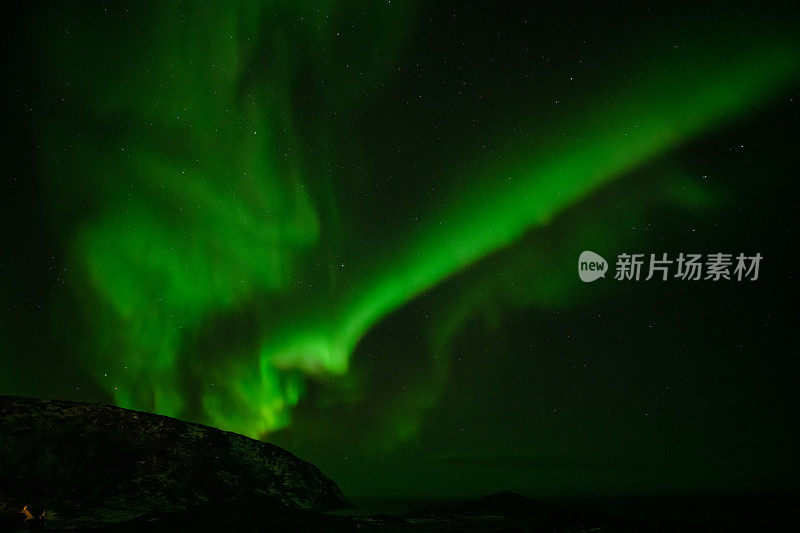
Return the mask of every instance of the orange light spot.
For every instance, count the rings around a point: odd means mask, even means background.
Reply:
[[[25,516],[24,521],[26,521],[30,520],[34,518],[34,515],[28,510],[28,506],[27,505],[23,507],[23,509],[18,513],[26,515]]]

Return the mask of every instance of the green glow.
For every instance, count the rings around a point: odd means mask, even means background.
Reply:
[[[392,6],[371,7],[381,22],[371,34],[378,59],[358,50],[362,64],[328,64],[337,46],[333,3],[322,9],[283,5],[182,10],[174,6],[152,7],[159,30],[149,30],[124,59],[73,52],[70,42],[47,58],[88,105],[72,111],[88,113],[103,134],[77,141],[65,164],[59,154],[48,154],[53,197],[81,198],[89,207],[75,207],[80,224],[69,236],[73,263],[80,266],[75,289],[93,310],[85,365],[119,405],[200,420],[256,437],[285,426],[304,392],[303,377],[346,373],[355,345],[378,321],[418,295],[552,219],[613,180],[722,123],[741,116],[797,78],[799,53],[797,46],[742,38],[722,58],[704,54],[714,35],[696,41],[690,52],[670,60],[643,60],[624,86],[607,86],[584,104],[546,123],[552,135],[530,142],[523,132],[509,133],[501,157],[465,156],[469,170],[459,176],[460,186],[424,215],[419,225],[390,244],[387,257],[338,227],[337,199],[330,184],[337,177],[329,162],[349,153],[336,128],[342,124],[329,111],[303,133],[304,122],[319,109],[298,111],[304,64],[327,83],[320,89],[337,113],[352,110],[391,78],[389,66],[400,54],[407,17]],[[242,309],[256,324],[246,331],[215,332],[235,346],[210,345],[201,332],[219,327],[220,317],[236,322]],[[42,129],[45,144],[74,136],[69,116]],[[416,427],[399,409],[387,441],[410,439]],[[337,264],[337,253],[347,239],[362,253],[355,268]],[[421,385],[405,410],[424,409],[437,400]],[[123,65],[121,73],[94,83],[70,72],[114,72]],[[268,10],[275,20],[290,21],[269,32],[259,30]],[[680,201],[702,203],[702,191],[675,191]],[[429,381],[438,382],[448,369],[443,360]],[[555,301],[559,287],[543,286]],[[530,132],[539,129],[534,117],[528,124]],[[196,388],[192,399],[186,381]],[[307,136],[319,141],[309,148]]]
[[[342,304],[338,320],[325,317],[328,327],[301,333],[286,345],[268,345],[262,357],[284,366],[307,367],[322,364],[328,372],[341,373],[346,372],[349,355],[361,336],[380,318],[456,271],[465,267],[496,249],[512,243],[532,227],[548,223],[559,212],[610,180],[669,149],[676,144],[714,126],[727,116],[739,114],[768,94],[783,85],[796,74],[795,56],[784,50],[770,50],[762,55],[746,58],[731,69],[711,69],[685,85],[669,91],[668,79],[648,79],[642,86],[631,89],[631,97],[615,107],[585,115],[585,126],[575,133],[574,140],[556,152],[540,152],[533,146],[519,151],[522,162],[488,167],[466,181],[472,186],[448,202],[447,207],[429,217],[429,223],[417,234],[408,236],[398,245],[399,253],[388,261],[376,263],[381,267],[355,283]],[[631,114],[631,108],[642,110],[642,115]]]

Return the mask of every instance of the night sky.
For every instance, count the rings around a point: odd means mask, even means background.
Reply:
[[[3,179],[0,197],[0,393],[106,403],[173,416],[271,441],[316,464],[351,496],[462,497],[509,489],[532,495],[796,490],[800,472],[797,264],[800,154],[800,9],[718,2],[660,6],[608,4],[404,2],[127,3],[99,2],[4,7]],[[650,254],[732,254],[731,280],[677,279],[645,279]],[[578,256],[588,249],[609,261],[606,277],[587,284],[578,277]],[[640,280],[614,279],[618,254],[645,254]],[[737,280],[733,271],[738,254],[762,256],[758,278]]]

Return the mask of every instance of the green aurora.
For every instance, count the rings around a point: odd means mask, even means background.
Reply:
[[[667,161],[650,193],[662,204],[712,205],[727,193],[692,181],[669,157],[676,148],[742,119],[798,81],[800,74],[800,42],[778,23],[766,29],[727,16],[707,27],[698,22],[681,34],[680,49],[652,27],[618,39],[629,48],[624,66],[603,52],[594,56],[604,74],[587,76],[579,90],[566,74],[540,80],[541,94],[510,89],[505,108],[481,121],[488,150],[478,151],[457,143],[458,132],[427,151],[439,157],[414,176],[415,201],[382,196],[388,214],[395,199],[407,215],[367,235],[370,197],[368,183],[392,172],[365,155],[364,131],[371,122],[397,115],[397,129],[426,128],[380,106],[404,83],[397,79],[422,8],[373,3],[355,5],[268,3],[142,6],[110,16],[98,7],[52,6],[29,24],[37,46],[32,68],[48,96],[35,118],[40,165],[55,233],[64,250],[60,317],[53,326],[80,355],[75,363],[120,406],[194,420],[262,439],[292,424],[292,412],[305,401],[310,381],[340,383],[336,394],[359,396],[359,372],[352,373],[352,358],[365,336],[404,305],[482,264],[487,271],[441,311],[428,340],[429,374],[390,404],[378,449],[389,451],[414,436],[448,374],[450,352],[465,319],[497,279],[496,261],[580,206],[650,164]],[[553,273],[552,284],[517,271],[525,305],[569,306],[576,294],[559,275],[560,254],[572,256],[572,248],[556,244],[553,256],[525,256]],[[615,243],[614,229],[598,223],[577,231],[576,239]],[[646,218],[645,208],[630,207],[628,216]],[[520,112],[512,127],[507,117]]]

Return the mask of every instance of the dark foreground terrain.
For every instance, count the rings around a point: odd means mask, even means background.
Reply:
[[[427,532],[444,531],[458,532],[503,531],[570,532],[716,532],[797,531],[799,523],[793,514],[798,502],[795,497],[755,495],[723,496],[695,498],[650,498],[645,502],[638,499],[568,499],[558,501],[529,499],[513,493],[497,493],[476,501],[443,503],[400,513],[380,513],[365,515],[355,510],[336,513],[327,513],[297,509],[274,501],[237,501],[217,502],[171,513],[158,513],[121,523],[90,529],[97,533],[122,533],[142,531],[168,532],[333,531]],[[0,531],[77,531],[54,528],[45,520],[31,519],[25,522],[23,515],[7,509]],[[605,512],[603,508],[610,508],[615,512]]]
[[[302,461],[282,448],[236,434],[167,417],[102,405],[0,396],[0,519],[7,527],[22,519],[23,525],[56,529],[91,528],[138,522],[175,513],[202,514],[203,510],[231,504],[308,511],[322,511],[341,508],[347,504],[337,485],[312,464]]]
[[[0,396],[0,532],[29,530],[117,532],[154,531],[242,532],[255,531],[536,531],[548,532],[749,531],[800,530],[795,514],[800,499],[792,495],[697,496],[676,498],[532,499],[513,493],[497,493],[474,501],[416,502],[399,511],[398,502],[385,501],[352,507],[335,484],[312,465],[275,446],[238,435],[161,416],[106,406]]]

